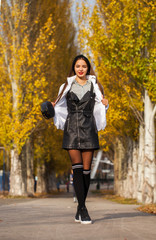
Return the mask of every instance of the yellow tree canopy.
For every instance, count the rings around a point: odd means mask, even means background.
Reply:
[[[140,113],[143,109],[142,105],[143,87],[146,87],[152,100],[156,101],[156,81],[154,81],[155,69],[155,27],[155,17],[156,9],[154,1],[141,1],[123,0],[119,1],[115,0],[97,0],[92,15],[86,20],[89,10],[84,2],[82,6],[82,14],[80,17],[80,28],[79,41],[82,47],[87,45],[89,49],[85,48],[87,52],[91,51],[96,69],[99,79],[104,86],[106,96],[110,101],[110,108],[107,113],[108,125],[105,132],[105,139],[110,138],[111,134],[116,135],[123,135],[127,134],[135,137],[137,134],[136,128],[137,122],[133,116],[134,115],[142,124],[143,120],[141,113]]]
[[[52,1],[40,0],[33,0],[29,9],[31,16],[30,21],[37,17],[38,21],[37,25],[31,29],[31,36],[36,36],[39,30],[44,24],[47,20],[49,15],[52,13],[52,19],[55,26],[55,30],[53,35],[56,46],[53,52],[50,56],[46,58],[47,65],[46,65],[44,70],[46,78],[48,84],[46,88],[47,100],[53,101],[56,99],[60,85],[66,81],[66,77],[68,76],[71,65],[73,59],[77,53],[77,48],[74,41],[75,37],[75,28],[71,18],[70,5],[68,0],[60,1],[56,0]],[[34,133],[34,137],[35,161],[40,161],[40,165],[41,164],[46,161],[50,169],[60,174],[62,174],[70,168],[70,163],[69,158],[64,150],[62,150],[62,136],[63,132],[56,130],[56,128],[53,124],[53,120],[44,120],[38,127]],[[33,42],[35,38],[31,38],[31,42]]]
[[[3,145],[11,148],[15,144],[20,151],[26,140],[31,133],[36,128],[37,124],[41,121],[40,104],[45,99],[47,98],[46,92],[44,91],[48,84],[45,77],[45,73],[43,70],[46,64],[46,57],[53,52],[56,46],[55,45],[53,36],[55,29],[51,14],[46,22],[40,30],[38,35],[32,47],[30,46],[29,37],[29,29],[27,24],[28,12],[28,4],[19,4],[9,5],[8,1],[3,1],[1,16],[0,54],[1,70],[2,73],[1,82],[3,88],[0,97],[0,107],[1,111],[0,122],[4,124],[0,124],[0,140]]]

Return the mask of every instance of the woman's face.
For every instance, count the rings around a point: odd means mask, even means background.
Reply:
[[[79,78],[84,79],[86,76],[88,69],[87,63],[82,59],[80,59],[76,61],[74,69],[76,74]]]

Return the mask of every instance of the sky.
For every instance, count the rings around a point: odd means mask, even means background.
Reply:
[[[82,0],[71,0],[71,1],[73,4],[71,10],[72,15],[74,23],[75,23],[76,26],[77,23],[76,8],[77,3],[80,3],[84,1]],[[91,6],[91,8],[92,10],[95,4],[96,0],[87,0],[85,1],[89,3],[87,4]]]
[[[74,3],[73,4],[71,10],[72,15],[74,24],[76,29],[77,29],[77,33],[75,37],[75,39],[77,39],[78,29],[78,24],[77,20],[78,22],[76,11],[76,4],[79,3],[83,2],[83,0],[72,0],[70,1]],[[85,1],[89,3],[87,4],[91,7],[91,11],[92,11],[94,6],[96,2],[96,0],[87,0]],[[94,65],[92,62],[92,66],[94,69]],[[90,57],[92,55],[91,51],[90,53]],[[83,52],[82,53],[83,55]]]

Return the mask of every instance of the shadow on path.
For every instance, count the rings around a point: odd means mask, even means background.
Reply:
[[[126,212],[122,213],[117,213],[109,214],[105,214],[105,217],[99,218],[100,219],[95,219],[94,222],[99,222],[104,220],[113,219],[128,218],[139,217],[143,217],[152,216],[152,214],[140,212]]]

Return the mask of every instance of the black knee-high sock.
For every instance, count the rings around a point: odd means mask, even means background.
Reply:
[[[84,186],[85,191],[84,198],[86,201],[87,194],[89,189],[90,183],[90,174],[91,170],[85,170],[84,168],[83,172]]]
[[[79,208],[80,208],[84,207],[85,203],[85,192],[84,188],[83,171],[83,165],[81,164],[74,164],[73,166],[72,164],[73,174],[73,183],[74,187],[78,202],[79,206]]]

